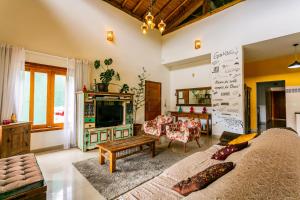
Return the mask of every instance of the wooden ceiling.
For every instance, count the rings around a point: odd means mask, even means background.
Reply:
[[[186,25],[194,22],[209,16],[217,12],[219,12],[244,0],[152,0],[153,3],[151,12],[155,18],[155,23],[158,24],[162,18],[167,25],[164,35],[178,29]],[[150,7],[150,0],[102,0],[136,18],[141,21],[144,21],[144,18],[148,12]]]

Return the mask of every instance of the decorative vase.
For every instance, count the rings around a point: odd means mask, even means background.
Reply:
[[[202,114],[206,114],[207,112],[207,111],[206,107],[203,107]]]
[[[181,113],[182,113],[182,107],[180,105],[179,108],[178,112]]]
[[[108,84],[101,83],[97,83],[98,91],[99,92],[108,92]]]
[[[190,113],[194,113],[194,107],[192,105],[190,108]]]

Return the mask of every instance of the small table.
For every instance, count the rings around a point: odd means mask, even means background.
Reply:
[[[152,157],[156,156],[155,155],[155,143],[156,139],[150,136],[145,135],[141,135],[139,136],[135,136],[131,138],[122,140],[108,142],[106,143],[96,145],[99,149],[99,162],[102,166],[105,162],[105,153],[108,153],[108,158],[110,162],[110,173],[113,173],[116,169],[116,160],[122,158],[132,155],[139,152],[143,151],[143,145],[146,145],[150,147],[152,153]],[[128,150],[136,148],[138,146],[139,150],[130,151],[126,152],[126,150]],[[118,152],[122,152],[122,155],[118,156],[117,155]]]
[[[211,119],[211,114],[209,113],[204,113],[206,114],[200,113],[194,113],[184,112],[170,111],[170,114],[175,117],[175,118],[177,122],[179,117],[196,118],[206,120],[206,128],[205,130],[201,130],[201,133],[204,133],[208,135],[211,135],[212,131],[210,123]]]

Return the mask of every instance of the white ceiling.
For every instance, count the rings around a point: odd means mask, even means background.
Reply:
[[[300,44],[300,33],[296,33],[291,35],[281,37],[252,44],[251,44],[244,46],[245,58],[245,62],[251,62],[268,59],[276,57],[278,57],[286,55],[290,55],[294,53],[294,49],[293,44],[298,43]],[[298,47],[298,53],[300,53],[300,47]]]

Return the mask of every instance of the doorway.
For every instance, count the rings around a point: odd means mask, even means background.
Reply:
[[[282,127],[286,127],[286,102],[285,85],[285,81],[273,81],[269,82],[263,82],[257,83],[257,122],[258,132],[262,132],[270,128]]]
[[[159,115],[161,115],[161,84],[160,82],[146,81],[145,82],[145,121],[153,120],[155,118]]]

